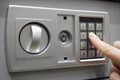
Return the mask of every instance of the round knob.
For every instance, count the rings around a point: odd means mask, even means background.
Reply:
[[[25,25],[21,30],[19,37],[20,44],[24,51],[25,51],[31,54],[37,54],[45,50],[49,42],[49,37],[47,29],[42,25],[40,24],[35,23],[32,23]]]

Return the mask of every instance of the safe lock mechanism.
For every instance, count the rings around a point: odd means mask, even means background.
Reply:
[[[36,70],[41,70],[59,68],[75,67],[95,65],[103,65],[106,63],[108,63],[108,59],[98,50],[92,45],[87,35],[91,32],[95,33],[100,39],[104,41],[110,43],[108,21],[109,21],[107,12],[95,11],[76,10],[66,9],[48,8],[40,7],[26,6],[14,5],[10,5],[9,8],[7,20],[6,33],[5,35],[7,60],[9,72],[29,71]]]
[[[62,31],[61,33],[60,31],[59,37],[60,43],[64,45],[70,44],[70,43],[72,39],[71,34],[67,31]]]

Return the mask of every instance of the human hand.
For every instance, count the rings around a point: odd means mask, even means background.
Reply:
[[[110,58],[113,64],[113,66],[111,70],[110,76],[110,80],[120,80],[120,41],[117,41],[113,43],[113,46],[110,45],[100,40],[95,34],[91,32],[90,34],[89,32],[89,38],[92,44],[105,55],[109,58]]]

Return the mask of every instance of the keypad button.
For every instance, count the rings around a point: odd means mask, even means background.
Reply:
[[[102,23],[96,23],[96,30],[102,30]]]
[[[86,30],[86,28],[87,24],[85,23],[80,23],[80,30]]]
[[[81,41],[80,44],[81,49],[87,49],[87,42],[85,41]]]
[[[89,40],[88,43],[88,49],[95,49],[95,47]]]
[[[96,32],[96,34],[100,39],[104,39],[103,38],[102,32]]]
[[[98,49],[97,52],[97,53],[96,57],[99,58],[103,58],[103,56],[102,51],[101,53]]]
[[[88,50],[88,58],[95,58],[95,51],[93,50]]]
[[[82,59],[86,59],[87,57],[87,51],[85,50],[81,50],[80,53],[80,58]]]
[[[80,34],[80,38],[83,39],[87,39],[87,33],[85,32],[81,32]]]
[[[95,24],[93,23],[88,23],[88,30],[95,30]]]

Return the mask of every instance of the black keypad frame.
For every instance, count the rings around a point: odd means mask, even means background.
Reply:
[[[97,32],[98,36],[98,37],[102,37],[99,39],[103,40],[103,27],[104,29],[103,22],[103,18],[91,17],[79,17],[80,25],[80,34],[82,33],[83,31],[85,34],[85,31],[87,36],[86,39],[82,39],[81,36],[81,34],[80,37],[80,60],[89,59],[103,58],[104,57],[101,53],[101,52],[97,50],[94,46],[90,47],[90,41],[88,37],[89,32],[94,32],[96,34]],[[87,44],[86,48],[82,49],[84,48],[81,48],[81,42],[85,42],[86,40],[86,46]],[[81,24],[84,24],[82,23],[86,24],[86,30],[82,30],[81,28]],[[89,30],[89,24],[94,24],[94,30]],[[84,53],[84,54],[83,56],[83,52],[81,51],[85,51],[84,52],[86,51],[86,53]],[[89,52],[91,52],[95,52],[92,54]],[[92,55],[90,56],[89,57],[90,54]],[[86,57],[84,55],[86,55],[87,55]],[[97,53],[100,52],[99,54]],[[101,36],[100,34],[101,32]]]

